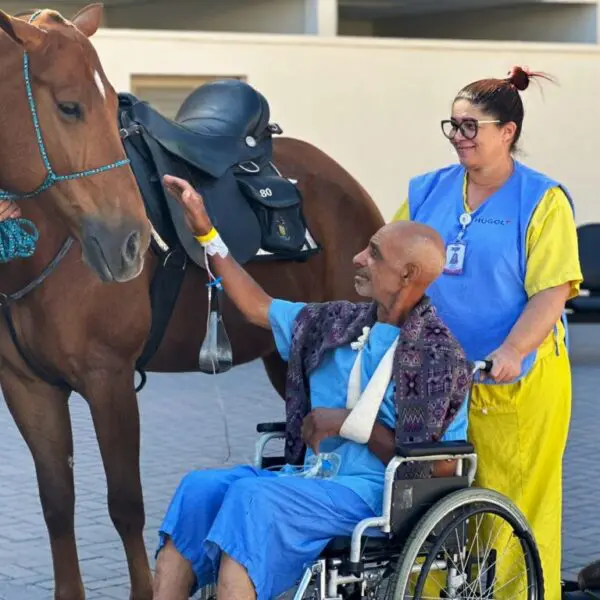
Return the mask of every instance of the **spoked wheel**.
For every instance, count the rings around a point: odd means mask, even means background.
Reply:
[[[543,600],[544,594],[543,576],[539,555],[531,529],[520,511],[505,497],[493,491],[475,488],[469,488],[451,494],[438,503],[423,517],[409,537],[390,579],[385,586],[385,598],[389,600]]]

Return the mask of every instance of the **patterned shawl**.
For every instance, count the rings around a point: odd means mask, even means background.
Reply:
[[[440,439],[465,400],[471,384],[470,365],[461,347],[438,316],[426,295],[414,308],[402,326],[398,345],[394,357],[393,376],[398,416],[396,435],[396,444],[428,442]],[[300,464],[304,459],[305,446],[301,439],[302,420],[310,411],[309,375],[318,367],[327,351],[349,344],[361,335],[363,327],[371,327],[377,320],[375,303],[352,303],[345,300],[305,305],[297,317],[292,337],[286,384],[286,461],[291,464]]]

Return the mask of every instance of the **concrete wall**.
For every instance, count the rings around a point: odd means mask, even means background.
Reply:
[[[459,88],[470,81],[486,76],[504,76],[511,65],[520,64],[555,75],[560,85],[545,84],[542,91],[534,84],[524,95],[526,114],[522,143],[524,161],[562,181],[574,193],[578,222],[600,221],[600,203],[598,199],[600,151],[600,121],[597,117],[600,92],[600,49],[594,46],[542,45],[507,43],[402,41],[355,38],[326,39],[303,36],[280,36],[180,33],[101,30],[94,39],[108,75],[117,89],[127,91],[133,74],[203,75],[242,75],[270,99],[273,120],[282,126],[286,134],[306,139],[334,157],[357,178],[374,197],[386,218],[390,218],[405,196],[410,176],[454,162],[448,142],[441,135],[439,121],[448,115],[452,98]]]
[[[500,40],[581,43],[597,43],[598,7],[596,3],[576,3],[558,4],[542,3],[533,5],[508,7],[401,17],[373,22],[373,31],[375,36],[384,37],[426,38],[488,40]]]

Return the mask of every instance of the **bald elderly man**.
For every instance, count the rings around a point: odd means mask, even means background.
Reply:
[[[212,268],[222,279],[224,290],[250,322],[272,331],[280,356],[288,362],[286,456],[293,465],[319,453],[335,453],[339,458],[339,471],[331,478],[290,477],[286,467],[281,473],[244,466],[230,469],[194,471],[184,477],[174,495],[159,532],[154,600],[185,600],[200,587],[217,582],[219,599],[270,599],[293,587],[306,568],[334,536],[350,536],[358,521],[381,514],[385,467],[393,456],[396,443],[439,440],[466,439],[466,397],[471,378],[464,352],[435,313],[424,292],[444,268],[444,246],[437,232],[422,224],[398,221],[377,231],[366,248],[354,258],[356,292],[371,301],[363,303],[336,302],[321,304],[295,303],[272,298],[237,264],[208,218],[202,199],[186,181],[167,176],[164,184],[184,208],[188,225],[211,258]],[[448,463],[437,463],[419,476],[446,474]]]

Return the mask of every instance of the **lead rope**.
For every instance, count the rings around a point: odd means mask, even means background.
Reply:
[[[10,219],[0,222],[0,263],[6,263],[19,258],[25,259],[30,257],[34,254],[39,237],[39,233],[33,222],[27,219],[21,218]]]

